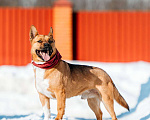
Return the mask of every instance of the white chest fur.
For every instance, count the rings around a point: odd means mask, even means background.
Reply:
[[[36,87],[37,91],[43,94],[49,98],[53,98],[51,95],[52,93],[46,89],[49,87],[49,79],[44,79],[44,77],[45,69],[37,68],[39,67],[34,67],[35,71],[35,75],[36,73],[35,77],[36,83]]]

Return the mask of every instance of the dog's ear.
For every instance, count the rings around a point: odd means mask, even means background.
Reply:
[[[53,38],[53,31],[52,27],[50,27],[50,31],[48,35],[50,38]]]
[[[30,37],[30,41],[34,39],[38,34],[38,32],[36,28],[34,28],[36,27],[32,25],[30,28],[30,34],[29,32]]]

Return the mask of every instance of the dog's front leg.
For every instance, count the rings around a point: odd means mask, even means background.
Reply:
[[[58,114],[57,112],[57,118],[56,116],[55,120],[59,120],[62,119],[65,112],[65,103],[66,99],[65,90],[61,90],[56,93],[57,105],[57,110]]]
[[[49,119],[51,114],[50,113],[50,99],[44,95],[40,93],[39,92],[39,97],[43,108],[44,116],[44,120],[48,120]]]

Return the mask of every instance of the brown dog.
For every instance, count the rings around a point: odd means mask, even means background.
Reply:
[[[32,47],[31,48],[31,52],[33,61],[34,73],[35,71],[36,88],[39,94],[40,100],[42,104],[44,112],[44,120],[48,120],[50,116],[50,99],[56,98],[57,100],[57,109],[58,113],[56,118],[55,119],[55,120],[59,120],[63,117],[65,110],[65,104],[66,98],[69,98],[73,96],[81,95],[82,100],[83,99],[87,99],[89,107],[92,109],[96,116],[97,120],[102,120],[102,112],[100,108],[100,102],[102,101],[104,104],[107,110],[110,114],[112,118],[112,120],[117,120],[114,110],[114,99],[122,106],[129,110],[129,106],[128,105],[124,99],[120,94],[108,74],[103,70],[99,68],[95,67],[88,66],[82,65],[76,65],[68,63],[62,60],[61,61],[61,56],[57,50],[55,46],[55,41],[53,38],[53,32],[51,27],[50,32],[48,35],[39,35],[35,27],[31,25],[30,34],[30,39]]]

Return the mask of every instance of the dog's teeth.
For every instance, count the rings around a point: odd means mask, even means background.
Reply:
[[[49,55],[49,51],[47,51],[48,56]]]
[[[42,52],[40,51],[41,56],[42,54]]]

